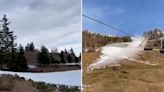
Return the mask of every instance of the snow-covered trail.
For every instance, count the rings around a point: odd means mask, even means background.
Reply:
[[[41,73],[32,73],[14,72],[4,71],[0,71],[0,74],[9,74],[14,75],[16,74],[27,79],[31,79],[35,81],[39,81],[53,84],[60,84],[74,86],[81,86],[81,70],[74,70],[70,71],[57,72]]]
[[[144,38],[138,37],[136,38],[132,38],[133,41],[131,42],[122,43],[112,44],[107,45],[101,48],[101,52],[102,54],[98,60],[94,63],[88,66],[89,69],[101,68],[106,66],[113,65],[118,65],[118,61],[120,61],[122,59],[130,59],[140,50],[144,48],[142,48],[144,44]]]

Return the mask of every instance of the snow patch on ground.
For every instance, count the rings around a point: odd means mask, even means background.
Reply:
[[[37,67],[38,66],[32,65],[28,65],[28,68],[32,69]]]
[[[140,48],[138,47],[142,44],[141,43],[144,39],[140,37],[136,37],[138,38],[132,38],[133,41],[131,42],[122,43],[110,44],[105,46],[101,48],[101,52],[102,54],[98,60],[94,63],[87,67],[90,69],[101,68],[105,66],[107,66],[116,65],[120,59],[124,58],[128,58],[133,57]]]
[[[70,71],[57,72],[41,73],[33,73],[17,72],[1,71],[0,70],[0,74],[9,74],[14,75],[16,74],[27,79],[31,79],[35,81],[39,81],[53,84],[60,84],[74,86],[81,86],[81,70],[74,70]]]

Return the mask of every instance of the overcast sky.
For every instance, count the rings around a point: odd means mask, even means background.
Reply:
[[[134,35],[142,35],[144,31],[148,31],[152,29],[157,28],[164,29],[164,10],[163,12],[164,6],[164,0],[83,0],[83,13],[89,16],[94,18],[111,25],[119,29],[127,32]],[[87,19],[83,17],[83,29],[87,29],[91,31],[98,32],[105,34],[114,35],[126,35],[122,33],[114,30],[110,28],[105,27],[105,26]]]
[[[56,48],[56,47],[60,50],[65,48],[70,49],[71,47],[76,51],[74,52],[79,53],[81,50],[81,1],[79,0],[0,0],[0,17],[3,17],[3,14],[6,14],[8,19],[11,21],[10,28],[10,30],[13,30],[15,35],[18,37],[16,41],[19,45],[20,43],[24,46],[29,42],[33,41],[35,45],[36,48],[40,48],[41,45],[44,45],[50,49],[52,48]]]

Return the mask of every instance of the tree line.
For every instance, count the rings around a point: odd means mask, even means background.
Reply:
[[[72,48],[68,51],[66,48],[64,51],[62,49],[60,52],[56,51],[53,51],[49,52],[49,51],[45,46],[41,46],[40,52],[39,50],[38,53],[38,60],[39,64],[47,64],[45,65],[50,64],[52,64],[57,65],[69,63],[80,63],[81,59],[81,54],[78,56],[75,54]]]
[[[0,27],[0,69],[6,70],[19,71],[27,71],[28,67],[28,61],[25,53],[30,52],[34,53],[33,52],[37,53],[37,61],[39,65],[46,65],[53,64],[57,65],[63,63],[61,64],[70,63],[80,63],[81,59],[81,55],[77,56],[76,55],[73,50],[72,47],[68,52],[65,48],[65,51],[58,52],[57,49],[54,50],[50,52],[49,51],[45,46],[41,46],[40,50],[37,49],[36,50],[33,42],[27,44],[24,49],[24,47],[20,44],[17,48],[17,43],[15,42],[16,38],[16,37],[13,33],[13,31],[10,31],[9,27],[8,26],[10,23],[6,17],[6,15],[4,15],[2,19],[2,27]]]
[[[82,40],[83,38],[83,50],[84,48],[93,47],[98,47],[103,46],[107,44],[119,42],[128,42],[132,41],[131,37],[129,36],[122,36],[124,37],[115,36],[101,35],[103,34],[90,32],[88,30],[84,30],[82,33],[82,38],[83,36]]]
[[[150,45],[154,48],[160,48],[161,44],[161,38],[162,36],[163,38],[164,34],[162,30],[158,28],[155,28],[153,29],[143,33],[143,36],[148,40],[146,44],[149,45]],[[163,43],[164,45],[164,42]]]
[[[149,31],[143,33],[145,34],[143,34],[145,38],[153,39],[157,39],[163,37],[164,35],[161,29],[156,28]]]

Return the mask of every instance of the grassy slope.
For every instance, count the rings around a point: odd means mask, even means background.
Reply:
[[[31,80],[26,80],[23,78],[16,76],[16,77],[9,75],[2,75],[4,76],[0,76],[0,92],[60,92],[58,91],[65,92],[79,92],[81,91],[77,88],[79,87],[70,87],[63,85],[56,85],[48,84],[41,82],[35,82]]]
[[[163,92],[164,88],[164,55],[159,53],[160,52],[155,51],[145,52],[143,51],[137,55],[136,59],[141,60],[147,60],[158,63],[160,65],[152,66],[143,64],[131,61],[126,60],[122,60],[124,61],[121,66],[117,67],[110,67],[103,69],[96,70],[87,72],[86,70],[85,72],[86,66],[86,64],[89,63],[87,58],[89,58],[90,58],[90,61],[94,61],[94,59],[98,56],[95,56],[99,53],[95,52],[93,53],[96,54],[92,56],[92,59],[88,53],[83,53],[83,57],[84,57],[87,59],[83,59],[83,68],[85,68],[83,74],[83,80],[84,88],[84,92]]]
[[[4,75],[0,77],[0,92],[38,92],[38,88],[37,90],[35,87],[33,87],[32,83],[23,79],[22,79],[8,75]]]

